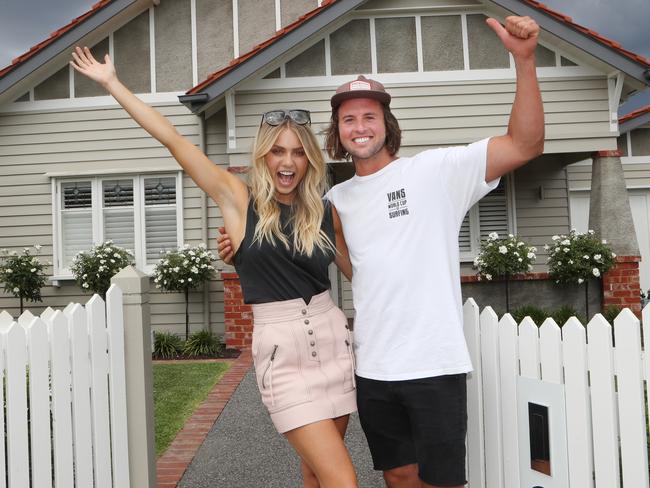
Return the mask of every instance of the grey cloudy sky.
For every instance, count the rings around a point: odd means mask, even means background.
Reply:
[[[32,46],[48,37],[50,33],[86,11],[94,4],[96,0],[0,0],[0,68],[9,64],[12,58],[25,52]],[[605,36],[620,42],[625,48],[650,59],[650,0],[543,0],[548,6],[572,17],[574,21],[590,28]],[[621,113],[626,113],[641,106],[650,104],[650,87],[644,93],[636,96],[622,107]]]

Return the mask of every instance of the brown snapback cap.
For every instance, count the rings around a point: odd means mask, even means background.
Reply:
[[[374,99],[387,106],[388,106],[391,100],[391,96],[386,91],[384,87],[380,82],[370,79],[365,78],[363,75],[359,75],[357,79],[346,83],[338,87],[335,94],[331,99],[331,105],[334,110],[345,100],[356,98],[367,98]]]

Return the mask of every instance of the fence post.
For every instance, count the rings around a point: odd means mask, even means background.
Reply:
[[[126,392],[128,428],[129,469],[132,486],[156,488],[156,476],[153,397],[149,297],[149,277],[132,266],[123,269],[111,279],[111,283],[115,284],[123,291]]]

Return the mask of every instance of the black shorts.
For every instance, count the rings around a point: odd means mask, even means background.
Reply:
[[[379,381],[357,377],[357,402],[360,421],[369,445],[375,470],[384,471],[414,463],[418,464],[420,479],[426,483],[441,486],[465,485],[466,481],[465,461],[466,453],[465,441],[467,428],[466,373],[400,381]]]

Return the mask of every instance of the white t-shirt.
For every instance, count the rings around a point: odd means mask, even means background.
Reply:
[[[466,146],[443,148],[424,151],[413,157],[397,159],[374,174],[354,177],[332,188],[327,195],[340,215],[353,269],[352,289],[355,312],[354,334],[358,376],[379,380],[404,380],[467,372],[473,370],[463,334],[458,237],[463,218],[472,206],[498,185],[499,179],[485,184],[487,139]]]

